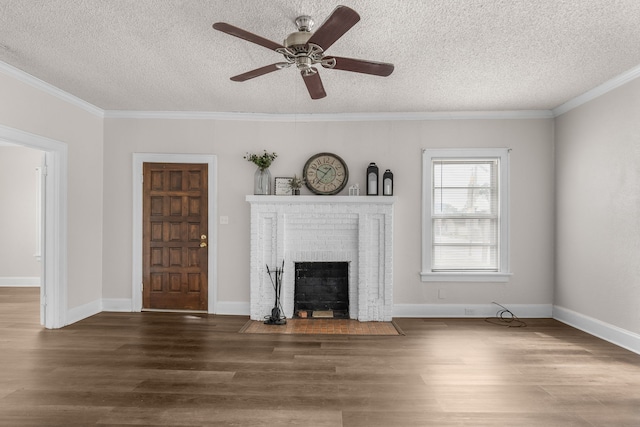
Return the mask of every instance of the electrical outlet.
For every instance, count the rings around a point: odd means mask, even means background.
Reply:
[[[438,289],[438,299],[445,299],[446,297],[446,293],[444,289]]]
[[[464,311],[465,316],[474,316],[475,314],[475,310],[470,308],[465,308]]]
[[[220,224],[224,225],[229,224],[229,217],[227,216],[220,216],[219,218]]]

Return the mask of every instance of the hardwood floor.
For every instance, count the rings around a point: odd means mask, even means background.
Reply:
[[[193,315],[170,313],[102,313],[60,330],[45,330],[38,325],[38,290],[0,288],[0,426],[309,426],[313,427],[430,426],[640,426],[640,356],[550,319],[526,319],[526,328],[507,328],[476,319],[394,319],[407,336],[282,335],[238,333],[248,317]]]

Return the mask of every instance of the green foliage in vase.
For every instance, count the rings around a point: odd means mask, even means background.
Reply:
[[[302,178],[296,177],[298,176],[294,174],[293,178],[290,180],[289,184],[290,188],[295,189],[300,189],[304,182]]]
[[[253,163],[262,170],[269,168],[270,166],[277,156],[276,152],[268,153],[265,149],[262,155],[247,153],[243,158]]]

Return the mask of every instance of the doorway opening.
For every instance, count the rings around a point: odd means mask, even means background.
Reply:
[[[44,154],[41,150],[0,141],[0,197],[3,207],[2,221],[0,225],[0,233],[2,240],[0,247],[0,286],[14,288],[37,288],[38,296],[41,290],[42,272],[41,237],[40,233],[42,229],[41,220],[42,173]],[[41,323],[44,324],[44,305],[38,303]],[[32,289],[31,293],[35,294],[36,289]]]
[[[61,328],[67,324],[67,175],[67,145],[59,141],[0,125],[0,142],[22,146],[42,151],[44,155],[42,188],[43,194],[43,202],[41,211],[43,228],[41,247],[41,322],[47,329]]]

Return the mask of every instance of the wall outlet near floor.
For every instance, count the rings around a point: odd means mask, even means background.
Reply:
[[[471,308],[465,308],[464,311],[465,316],[474,316],[475,314],[475,310]]]

